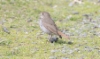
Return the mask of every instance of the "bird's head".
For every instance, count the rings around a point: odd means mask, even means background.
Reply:
[[[40,18],[50,18],[50,14],[49,13],[44,11],[45,12],[41,12],[40,14]]]

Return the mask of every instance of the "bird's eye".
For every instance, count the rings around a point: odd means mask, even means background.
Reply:
[[[41,14],[44,15],[44,13]]]

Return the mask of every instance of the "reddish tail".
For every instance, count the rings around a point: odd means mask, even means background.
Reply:
[[[60,31],[58,31],[58,34],[67,39],[69,39],[69,36],[66,35]]]

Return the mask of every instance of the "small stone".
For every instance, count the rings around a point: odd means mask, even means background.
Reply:
[[[93,48],[87,47],[85,47],[84,50],[90,52],[94,49]]]
[[[69,41],[68,44],[73,44],[73,42]]]
[[[54,56],[50,56],[49,59],[56,59],[58,58]]]
[[[79,14],[79,12],[73,12],[74,15]]]
[[[85,16],[87,19],[89,16],[89,14],[85,14],[82,16]]]
[[[53,8],[57,8],[59,6],[55,5],[54,4]]]
[[[32,19],[29,18],[27,21],[28,22],[32,22]]]
[[[100,0],[98,0],[98,3],[100,3]]]
[[[2,27],[3,31],[9,34],[10,34],[9,30],[5,27]]]
[[[60,59],[70,59],[67,57],[63,57]]]
[[[63,49],[62,52],[63,53],[67,53],[67,51]]]
[[[59,50],[51,50],[52,53],[54,53],[58,51]]]
[[[72,15],[67,16],[67,19],[71,19],[72,17]]]
[[[28,34],[28,32],[25,32],[25,34]]]
[[[100,25],[97,26],[100,28]]]
[[[71,8],[74,4],[74,2],[71,2],[69,5]]]
[[[71,50],[70,49],[69,54],[71,54],[75,51],[73,50]]]
[[[97,51],[100,53],[100,50]]]

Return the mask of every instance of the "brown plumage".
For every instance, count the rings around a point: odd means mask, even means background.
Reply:
[[[54,21],[52,19],[49,13],[47,12],[42,12],[40,13],[39,24],[41,29],[46,33],[50,35],[54,34],[59,36],[60,38],[64,37],[68,39],[69,37],[64,34],[60,31],[59,30],[56,25]]]

